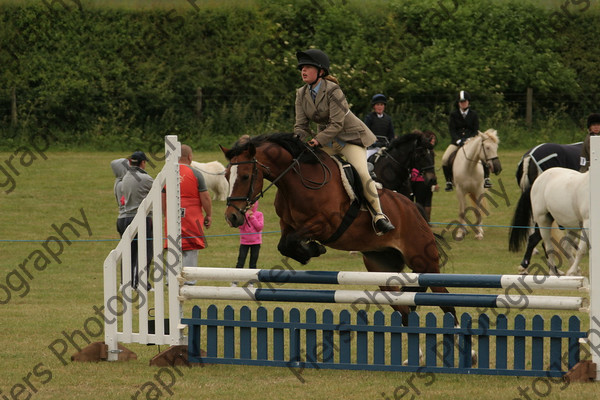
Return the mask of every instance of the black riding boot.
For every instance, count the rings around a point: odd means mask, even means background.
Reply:
[[[484,162],[482,162],[483,167],[484,171],[484,188],[490,188],[492,187],[492,183],[490,179],[489,178],[490,173],[488,165]]]
[[[453,190],[452,177],[452,171],[451,167],[447,166],[442,166],[443,172],[446,180],[446,184],[445,191],[451,191]]]

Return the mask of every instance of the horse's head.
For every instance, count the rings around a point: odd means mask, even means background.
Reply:
[[[437,178],[435,172],[435,155],[433,151],[433,145],[430,138],[422,133],[416,143],[413,154],[413,167],[420,171],[424,179],[425,186],[432,186],[437,184]]]
[[[320,160],[310,152],[306,152],[307,146],[291,133],[274,133],[274,134],[243,138],[237,141],[231,149],[221,148],[229,162],[225,175],[229,182],[229,195],[225,214],[227,222],[233,227],[237,227],[244,223],[245,214],[259,198],[263,196],[263,178],[271,180],[273,185],[278,181],[295,165],[293,161],[300,162],[316,162]]]
[[[488,129],[488,130],[484,132],[480,132],[478,134],[481,138],[481,151],[480,156],[482,160],[487,164],[490,169],[490,171],[497,175],[502,171],[502,167],[497,152],[499,143],[499,139],[496,130],[492,129]]]
[[[238,227],[244,223],[245,218],[245,214],[259,198],[262,194],[263,180],[264,174],[270,172],[268,168],[256,159],[256,144],[251,140],[238,141],[230,150],[220,146],[222,150],[229,162],[225,175],[229,183],[229,193],[225,215],[228,224],[233,227]]]

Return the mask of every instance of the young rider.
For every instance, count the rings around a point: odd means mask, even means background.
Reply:
[[[366,148],[376,141],[375,136],[360,119],[355,116],[350,110],[344,94],[335,78],[329,75],[330,62],[328,57],[323,51],[316,49],[311,49],[304,51],[297,52],[298,67],[305,85],[297,90],[295,105],[296,118],[295,122],[294,133],[302,140],[309,138],[308,144],[313,147],[320,146],[330,155],[339,154],[343,155],[348,162],[352,164],[360,176],[362,182],[364,195],[370,206],[374,228],[377,234],[381,235],[395,229],[387,217],[382,211],[376,186],[369,174],[366,158]],[[311,121],[318,124],[318,131],[315,136],[309,126]]]

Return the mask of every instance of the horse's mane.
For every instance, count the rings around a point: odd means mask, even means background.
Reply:
[[[496,143],[499,143],[499,138],[496,130],[492,128],[491,128],[483,132],[479,132],[483,135],[490,139]]]
[[[402,147],[408,143],[414,141],[420,140],[422,137],[422,135],[418,133],[409,133],[395,138],[391,141],[387,149],[389,151]]]
[[[242,140],[238,140],[231,149],[228,150],[225,155],[228,160],[241,154],[249,148],[250,144],[258,147],[266,143],[272,143],[278,145],[287,151],[294,158],[299,158],[299,161],[309,163],[317,163],[318,159],[312,155],[312,152],[306,151],[307,145],[291,133],[279,132],[278,133],[266,134],[261,135]],[[320,149],[313,151],[318,154],[323,153]]]

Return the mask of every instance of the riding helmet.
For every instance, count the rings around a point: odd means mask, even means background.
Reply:
[[[593,124],[600,124],[600,114],[596,113],[593,113],[589,115],[587,119],[587,126],[588,130]]]
[[[465,101],[471,101],[471,97],[469,93],[463,90],[459,92],[458,102]]]
[[[296,55],[298,62],[297,68],[302,70],[302,66],[307,65],[311,65],[324,70],[325,72],[322,76],[327,76],[329,73],[330,64],[328,55],[321,50],[315,49],[311,49],[304,51],[298,51]]]
[[[387,103],[387,99],[385,95],[381,94],[377,94],[373,96],[371,100],[371,104],[372,106],[378,103],[388,104]]]

